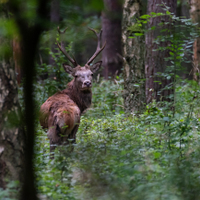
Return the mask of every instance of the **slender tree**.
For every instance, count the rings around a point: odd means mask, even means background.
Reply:
[[[193,59],[193,76],[194,80],[198,81],[200,84],[200,37],[198,37],[195,41],[193,47],[194,56]],[[192,19],[194,23],[198,23],[198,29],[200,26],[200,1],[198,0],[192,0],[190,1],[191,5],[190,14]]]
[[[166,87],[173,81],[171,79],[169,80],[160,75],[165,72],[167,66],[168,66],[169,62],[166,61],[165,58],[169,57],[169,52],[168,50],[160,51],[155,51],[159,48],[157,47],[162,47],[164,48],[171,44],[169,43],[171,42],[166,41],[159,44],[159,45],[154,42],[157,37],[162,34],[162,35],[165,33],[161,33],[161,29],[171,30],[171,26],[170,23],[169,23],[163,27],[159,30],[158,25],[159,23],[164,22],[171,22],[170,21],[169,17],[165,16],[159,16],[157,17],[151,18],[148,24],[149,28],[150,27],[154,26],[158,28],[147,33],[146,38],[146,51],[147,51],[145,60],[146,88],[146,93],[147,103],[151,102],[154,98],[157,101],[164,100],[168,100],[169,102],[169,95],[174,93],[174,89],[172,87],[170,88]],[[153,12],[156,13],[164,13],[163,6],[160,5],[164,3],[166,6],[170,7],[170,12],[175,13],[176,13],[177,1],[175,0],[148,0],[148,9],[147,13],[150,14]],[[170,32],[166,32],[167,35]]]
[[[50,14],[51,22],[58,24],[60,20],[60,0],[52,0],[51,3],[51,13]]]
[[[117,71],[121,72],[122,65],[122,61],[120,57],[117,55],[121,55],[121,29],[122,9],[122,1],[120,0],[104,0],[104,5],[105,7],[102,13],[102,27],[103,31],[102,36],[103,44],[105,40],[107,42],[106,46],[102,54],[103,65],[104,69],[103,70],[103,75],[107,80],[108,76],[113,76]]]
[[[13,40],[13,56],[15,68],[15,70],[17,74],[17,83],[20,84],[22,80],[23,74],[21,66],[21,58],[22,48],[20,38],[17,36],[15,36]]]
[[[52,24],[53,25],[59,26],[58,25],[60,21],[60,0],[51,0],[50,18],[50,20]],[[51,46],[51,51],[54,53],[56,53],[55,47],[58,47],[54,44],[55,42],[55,40],[51,41],[53,44]],[[55,64],[55,63],[52,57],[50,57],[49,61],[51,65]]]
[[[190,17],[190,6],[189,1],[191,0],[180,0],[178,5],[177,6],[177,16],[179,17],[183,17],[189,19]],[[180,72],[180,76],[184,79],[191,79],[193,78],[192,76],[192,72],[191,74],[192,68],[191,63],[187,63],[183,62],[182,65],[182,67],[186,70],[184,70]],[[192,55],[184,55],[187,56],[187,60],[193,61],[192,60]],[[192,52],[192,48],[191,46],[191,50]]]
[[[137,22],[137,20],[145,11],[141,9],[146,5],[140,0],[125,0],[123,12],[122,30],[123,34],[122,41],[123,39],[123,47],[124,69],[124,104],[126,113],[135,112],[141,112],[144,107],[146,102],[145,97],[145,73],[144,68],[145,64],[144,62],[145,50],[144,43],[145,45],[145,40],[144,36],[132,38],[133,34],[130,28],[134,26]]]
[[[20,0],[10,0],[9,5],[14,15],[15,20],[20,32],[22,40],[22,44],[24,49],[21,60],[22,60],[22,67],[24,75],[24,81],[23,85],[24,89],[24,98],[25,110],[24,119],[26,134],[25,156],[24,171],[23,173],[24,177],[22,191],[21,195],[21,199],[26,200],[33,200],[37,199],[35,186],[33,164],[33,153],[35,130],[35,106],[33,98],[33,82],[35,74],[35,58],[38,47],[38,43],[42,32],[45,28],[46,22],[48,10],[47,8],[48,0],[37,1],[33,3],[31,0],[25,2]],[[30,22],[29,15],[25,15],[24,13],[30,13],[32,17],[31,18],[31,24]],[[36,5],[34,4],[37,3],[35,9],[33,9],[32,5]],[[32,10],[29,9],[32,8]]]
[[[190,6],[189,1],[191,0],[182,0],[178,1],[180,2],[177,6],[177,16],[183,16],[187,18],[190,18],[190,14],[189,10]]]

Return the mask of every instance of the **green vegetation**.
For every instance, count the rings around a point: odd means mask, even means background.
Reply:
[[[200,122],[199,113],[199,100],[200,90],[196,82],[191,81],[179,82],[176,89],[177,100],[176,101],[176,111],[171,111],[166,107],[159,106],[154,102],[148,105],[145,112],[139,116],[133,116],[126,117],[123,111],[121,98],[122,92],[122,80],[118,78],[118,84],[113,81],[107,81],[103,80],[94,84],[93,105],[91,109],[82,117],[80,127],[77,136],[77,144],[74,145],[74,151],[71,153],[71,147],[64,146],[57,148],[54,160],[50,159],[49,144],[46,134],[38,125],[35,152],[35,163],[37,178],[37,186],[39,194],[46,196],[50,199],[171,199],[179,200],[186,199],[199,199],[200,174],[199,167],[200,163],[199,158],[199,144],[200,140],[199,133]]]
[[[57,147],[52,160],[51,156],[49,142],[46,131],[42,129],[37,119],[37,126],[34,161],[36,176],[36,185],[39,199],[59,200],[88,199],[109,200],[113,199],[122,200],[200,200],[200,113],[199,99],[200,95],[200,86],[194,81],[182,80],[179,74],[182,70],[182,63],[188,62],[186,54],[190,54],[194,38],[198,36],[194,25],[190,20],[177,18],[166,10],[166,14],[170,17],[173,30],[163,30],[165,36],[159,36],[155,42],[157,43],[169,41],[170,45],[163,49],[158,50],[168,50],[170,56],[168,57],[169,65],[165,72],[159,75],[173,80],[170,87],[174,89],[174,93],[169,102],[153,102],[147,105],[144,113],[125,115],[123,105],[123,79],[121,75],[109,80],[103,80],[98,74],[93,83],[93,98],[91,108],[81,117],[81,121],[77,136],[77,143],[72,145],[65,145]],[[48,65],[44,62],[37,66],[37,80],[34,85],[35,91],[34,95],[38,110],[47,98],[56,92],[65,88],[71,78],[64,71],[61,64],[66,61],[60,52],[55,53],[49,52],[55,60],[55,65]],[[142,23],[146,24],[149,17],[155,17],[162,14],[151,13],[151,16],[145,14],[136,25],[127,29],[132,33],[132,37],[139,36],[145,33]],[[0,190],[0,199],[10,199],[11,194],[15,195],[17,182],[10,182],[5,190]],[[72,18],[74,18],[79,27],[83,22],[83,16],[79,16],[80,11],[71,6],[76,11],[67,13],[71,18],[67,22],[75,24]],[[48,33],[43,34],[41,51],[50,51],[42,46],[48,39]],[[19,88],[19,98],[23,111],[23,88]],[[87,24],[100,24],[98,19],[88,19]],[[91,2],[91,7],[86,6],[85,10],[91,10],[94,6]],[[70,33],[71,37],[76,31],[74,26]],[[103,5],[99,4],[96,10],[100,10]],[[70,43],[66,50],[72,50]],[[67,9],[63,6],[62,10],[70,10],[68,5]],[[79,39],[84,39],[86,32]],[[149,29],[154,30],[155,26]],[[44,79],[45,74],[48,78]]]
[[[171,23],[175,29],[185,28],[178,32],[173,32],[173,36],[159,36],[155,43],[170,41],[172,45],[168,48],[171,56],[168,59],[170,65],[162,76],[173,78],[172,86],[175,90],[170,102],[165,102],[159,103],[153,102],[147,105],[144,113],[138,115],[132,114],[128,116],[123,112],[123,80],[120,76],[113,80],[99,80],[99,75],[95,80],[93,88],[93,106],[81,117],[81,122],[77,136],[77,144],[73,144],[73,152],[71,146],[58,147],[55,152],[54,159],[50,159],[49,143],[45,131],[38,125],[35,150],[35,168],[37,176],[37,184],[38,192],[41,197],[48,197],[48,199],[131,199],[138,199],[184,200],[192,200],[199,199],[200,175],[199,146],[200,138],[199,134],[200,128],[200,111],[199,104],[200,90],[198,84],[193,81],[182,80],[178,75],[179,71],[182,70],[182,63],[186,61],[183,53],[190,53],[190,46],[196,36],[195,29],[188,36],[188,28],[194,27],[190,20],[176,18],[180,23]],[[36,94],[38,105],[42,104],[49,94],[49,88],[64,88],[64,83],[57,80],[46,80],[39,84],[36,84]],[[69,81],[69,76],[65,78]]]

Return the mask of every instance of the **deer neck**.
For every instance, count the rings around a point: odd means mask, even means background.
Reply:
[[[71,99],[76,103],[79,108],[81,112],[81,113],[85,110],[90,107],[92,98],[92,94],[91,89],[86,91],[82,91],[75,87],[73,83],[74,83],[74,80],[72,80],[67,86],[66,92],[67,94],[70,98]]]

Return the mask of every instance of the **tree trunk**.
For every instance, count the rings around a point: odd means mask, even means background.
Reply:
[[[180,17],[184,17],[188,19],[190,18],[190,8],[189,1],[191,0],[180,0],[180,2],[177,6],[177,16]],[[182,67],[184,70],[179,72],[178,75],[183,79],[187,79],[191,80],[193,77],[192,72],[191,74],[192,67],[191,62],[187,63],[186,62],[182,62]],[[191,55],[186,54],[185,56],[186,56],[188,61],[192,61],[192,55],[190,54]],[[192,51],[193,47],[190,47],[191,51]]]
[[[126,113],[134,113],[142,111],[145,106],[146,101],[145,98],[145,73],[144,69],[145,65],[144,66],[145,47],[144,49],[145,40],[144,36],[133,38],[128,38],[132,34],[127,28],[134,25],[139,17],[143,14],[142,7],[143,5],[141,0],[125,0],[123,14],[123,24],[122,28],[123,34],[122,41],[123,39],[123,46],[124,68],[124,104]]]
[[[187,18],[188,20],[190,18],[190,14],[189,9],[190,5],[189,7],[189,1],[191,0],[180,0],[180,2],[177,6],[177,16],[183,16]]]
[[[200,82],[200,37],[198,37],[195,41],[193,47],[194,56],[193,59],[193,76],[194,80],[198,81],[199,84]],[[192,19],[194,23],[198,23],[198,29],[200,26],[200,1],[198,0],[191,0],[191,7],[190,14]]]
[[[15,37],[13,40],[13,56],[15,67],[15,71],[17,74],[17,82],[20,86],[22,80],[23,74],[21,67],[21,58],[22,50],[21,43],[19,37]]]
[[[19,128],[20,117],[19,108],[17,86],[15,71],[11,66],[9,62],[2,61],[0,64],[0,89],[1,87],[0,94],[0,187],[5,189],[8,182],[12,181],[17,181],[22,182],[23,178],[23,173],[22,173],[24,157],[24,135],[21,128]],[[18,123],[15,122],[18,121]]]
[[[60,21],[60,0],[51,0],[51,7],[50,14],[50,18],[52,25],[56,25],[56,27],[57,27]],[[54,53],[58,52],[54,49],[57,47],[54,43],[55,43],[55,39],[54,41],[51,41],[51,51]],[[52,57],[51,55],[49,59],[49,64],[52,65],[56,64],[55,63],[53,58]]]
[[[60,0],[52,0],[51,3],[51,14],[50,19],[51,17],[51,22],[58,24],[60,20]]]
[[[10,0],[9,3],[10,8],[13,13],[15,20],[20,32],[22,40],[22,45],[24,49],[21,60],[22,60],[22,67],[24,75],[24,80],[23,84],[24,92],[24,102],[25,108],[24,119],[24,123],[26,128],[26,132],[25,155],[25,164],[23,173],[24,179],[21,195],[21,200],[33,200],[37,199],[36,193],[35,180],[33,160],[34,152],[35,128],[35,122],[36,110],[34,102],[33,93],[34,91],[33,82],[35,74],[35,59],[38,48],[39,41],[42,31],[46,29],[49,22],[47,20],[48,14],[47,4],[48,6],[48,0],[38,1],[38,5],[36,9],[36,19],[33,19],[33,23],[30,24],[28,19],[24,17],[24,8],[23,6],[25,2],[21,1],[16,2],[15,0]],[[25,10],[28,12],[30,10]],[[29,8],[27,5],[27,9]]]
[[[161,16],[157,17],[151,18],[149,23],[148,24],[149,27],[155,26],[157,28],[147,33],[146,38],[146,46],[147,50],[146,57],[145,61],[146,61],[145,65],[146,83],[146,93],[147,103],[151,102],[154,98],[157,101],[165,100],[169,101],[173,99],[169,99],[169,95],[174,93],[174,89],[172,86],[170,89],[166,89],[166,86],[170,86],[169,85],[172,81],[171,79],[169,80],[165,78],[158,74],[164,73],[169,63],[169,62],[165,61],[165,58],[169,57],[169,52],[168,50],[160,51],[154,51],[159,48],[157,47],[162,47],[164,48],[171,44],[169,43],[171,42],[166,41],[159,44],[154,43],[154,41],[158,36],[162,34],[163,35],[164,33],[161,33],[161,29],[164,29],[171,30],[171,26],[170,23],[167,25],[162,26],[159,30],[159,28],[158,24],[162,22],[167,22],[169,21],[169,17],[165,16]],[[170,12],[175,13],[176,13],[176,6],[177,4],[175,0],[148,0],[148,14],[151,14],[151,12],[158,13],[162,13],[166,12],[159,5],[165,2],[166,6],[170,7]]]
[[[103,52],[102,51],[103,69],[103,74],[106,79],[110,76],[114,76],[116,72],[121,72],[122,65],[122,61],[119,55],[121,55],[121,28],[122,8],[122,2],[119,0],[104,0],[105,9],[102,13],[102,27],[103,31],[102,36],[103,44],[105,40],[106,42],[106,46]]]

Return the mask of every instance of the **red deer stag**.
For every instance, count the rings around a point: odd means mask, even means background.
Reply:
[[[101,47],[100,44],[102,30],[98,35],[94,29],[90,29],[97,35],[98,41],[96,52],[94,54],[83,67],[77,64],[76,60],[71,58],[69,55],[61,45],[57,44],[59,48],[66,57],[73,65],[76,68],[72,68],[70,65],[63,64],[64,70],[75,78],[67,84],[67,88],[62,91],[55,94],[47,99],[40,109],[40,123],[42,127],[48,129],[48,137],[50,141],[50,149],[51,151],[55,149],[55,145],[60,145],[64,143],[64,142],[69,143],[69,139],[73,139],[72,143],[76,141],[76,133],[78,129],[80,121],[80,117],[83,112],[91,105],[92,94],[91,90],[92,84],[92,78],[93,74],[101,67],[102,61],[99,61],[92,65],[90,65],[92,62],[105,47],[106,43]]]

